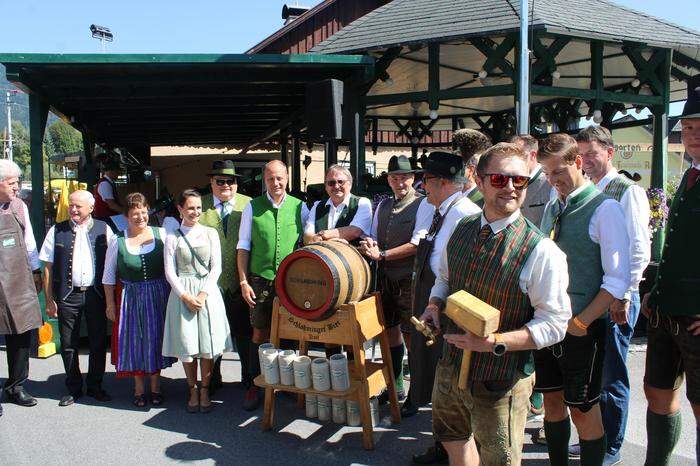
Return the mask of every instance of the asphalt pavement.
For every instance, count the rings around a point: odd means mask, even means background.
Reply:
[[[166,399],[162,408],[139,409],[132,406],[132,382],[128,379],[117,379],[110,363],[103,386],[115,400],[103,404],[85,396],[72,407],[60,408],[57,403],[64,393],[62,362],[59,356],[31,360],[30,379],[24,386],[40,401],[36,407],[26,408],[3,402],[4,414],[0,419],[0,465],[72,464],[105,465],[131,464],[150,465],[180,462],[199,464],[252,464],[256,465],[301,464],[305,466],[335,464],[408,465],[412,454],[424,450],[431,442],[430,409],[424,409],[418,415],[403,420],[400,425],[392,425],[387,406],[380,408],[381,421],[375,432],[375,451],[362,450],[360,429],[304,418],[304,412],[297,409],[295,399],[287,396],[278,396],[274,431],[261,432],[262,407],[254,412],[242,411],[243,390],[239,384],[240,370],[237,354],[225,354],[223,366],[225,387],[214,396],[215,408],[210,414],[189,414],[185,411],[186,385],[181,363],[163,372],[162,390]],[[643,464],[646,442],[645,419],[646,406],[642,386],[644,359],[644,345],[636,345],[629,357],[633,389],[627,437],[622,453],[624,464]],[[695,429],[691,408],[683,398],[683,432],[671,464],[681,466],[695,464]],[[528,423],[523,465],[548,465],[545,447],[532,444],[529,437],[542,423]],[[0,377],[4,380],[7,370],[4,346],[0,346]],[[81,354],[81,367],[87,368],[87,354]]]

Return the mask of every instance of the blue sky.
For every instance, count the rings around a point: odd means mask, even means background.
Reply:
[[[203,52],[241,53],[282,26],[281,10],[286,0],[200,0],[196,2],[181,0],[90,0],[0,0],[0,52],[89,53],[101,51],[99,43],[90,37],[89,25],[94,23],[110,27],[115,35],[115,42],[108,45],[108,51],[116,53],[187,53]],[[698,0],[615,0],[620,4],[666,19],[700,31],[700,9]],[[320,0],[301,0],[301,4],[313,6]]]

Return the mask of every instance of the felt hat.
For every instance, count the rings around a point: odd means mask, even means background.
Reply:
[[[458,181],[463,181],[463,162],[461,157],[453,153],[440,151],[430,152],[427,158],[423,163],[423,172],[442,178]]]
[[[411,174],[415,172],[408,157],[404,155],[395,155],[390,158],[388,165],[388,169],[387,174]]]
[[[688,97],[680,117],[682,119],[700,119],[700,75],[696,75],[696,76],[689,78],[687,82]]]
[[[223,176],[240,177],[240,175],[236,174],[234,164],[232,160],[222,160],[220,161],[214,161],[211,170],[207,174],[207,176]]]

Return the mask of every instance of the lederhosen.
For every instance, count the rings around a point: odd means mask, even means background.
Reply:
[[[412,327],[409,356],[409,365],[411,372],[411,383],[409,391],[409,398],[414,406],[420,406],[428,404],[431,400],[436,366],[442,354],[443,340],[442,335],[438,336],[435,344],[429,347],[425,345],[426,337]],[[445,219],[449,212],[462,197],[457,197],[449,206],[437,225],[433,234],[422,238],[419,243],[414,264],[412,310],[415,317],[420,318],[428,304],[430,293],[436,278],[430,266],[430,259],[434,246],[434,241],[441,229]]]

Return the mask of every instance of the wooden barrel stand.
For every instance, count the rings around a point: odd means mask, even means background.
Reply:
[[[332,315],[324,320],[312,321],[295,316],[283,307],[277,297],[274,302],[270,342],[278,348],[281,339],[295,340],[299,342],[299,355],[308,355],[308,342],[316,342],[351,346],[353,350],[354,360],[349,362],[350,388],[344,392],[330,391],[319,392],[312,388],[304,389],[279,384],[271,385],[266,384],[263,375],[256,377],[254,384],[265,389],[263,427],[263,431],[270,431],[273,426],[275,394],[276,390],[299,393],[299,407],[304,407],[304,395],[309,394],[356,401],[359,405],[363,431],[362,435],[363,447],[368,450],[374,449],[373,430],[370,407],[370,398],[377,395],[386,387],[389,391],[389,398],[392,422],[399,423],[401,419],[394,378],[388,336],[386,332],[379,294],[375,292],[361,301],[344,304]],[[383,363],[366,362],[363,343],[379,336]]]

